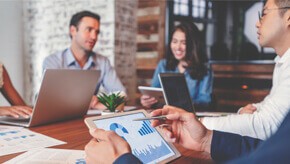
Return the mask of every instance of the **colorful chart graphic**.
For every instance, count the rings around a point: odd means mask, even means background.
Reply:
[[[151,127],[150,121],[146,120],[147,121],[132,121],[137,118],[142,118],[146,116],[142,113],[136,113],[118,117],[114,117],[106,119],[96,120],[94,122],[97,127],[102,129],[115,131],[121,137],[128,142],[132,149],[132,153],[144,163],[156,163],[174,155],[174,153],[163,139],[156,129]]]
[[[137,158],[141,159],[143,163],[148,163],[157,159],[160,157],[168,154],[171,153],[169,149],[168,149],[163,141],[161,141],[161,145],[160,146],[148,145],[147,144],[147,148],[142,150],[133,149],[133,153]]]
[[[76,159],[76,160],[75,164],[86,164],[85,159],[83,158],[79,159]]]
[[[138,132],[141,136],[146,135],[152,133],[156,132],[154,131],[156,130],[152,128],[149,121],[147,120],[148,121],[143,121],[142,127],[141,127],[139,131],[138,129]]]
[[[117,123],[112,123],[110,126],[110,130],[114,131],[126,141],[127,141],[125,137],[124,138],[124,133],[128,134],[128,132],[126,128],[125,128],[121,125]]]
[[[20,131],[10,131],[6,132],[0,132],[0,136],[5,136],[11,134],[15,134],[19,132]]]

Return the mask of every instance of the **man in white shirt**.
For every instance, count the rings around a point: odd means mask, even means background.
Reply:
[[[260,20],[257,23],[259,44],[264,47],[270,47],[274,48],[278,56],[275,59],[275,66],[273,74],[273,85],[269,94],[262,102],[255,104],[250,104],[246,106],[239,111],[240,115],[231,115],[226,117],[214,118],[203,118],[201,121],[207,128],[222,131],[229,132],[261,139],[266,139],[276,132],[277,129],[290,109],[290,36],[290,26],[289,1],[279,0],[281,1],[274,1],[277,7],[273,8],[266,4],[260,17],[259,15]]]

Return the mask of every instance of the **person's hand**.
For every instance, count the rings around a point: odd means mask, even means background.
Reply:
[[[93,95],[93,96],[90,103],[89,109],[96,109],[96,105],[97,105],[99,101],[96,95]]]
[[[25,118],[29,118],[33,110],[31,107],[23,106],[12,106],[10,107],[0,107],[0,115],[3,116],[11,116],[17,118],[19,118],[21,116]]]
[[[151,108],[152,105],[158,102],[155,98],[156,97],[152,97],[148,95],[142,95],[140,99],[141,104],[145,107],[147,108]]]
[[[252,114],[258,109],[251,104],[249,104],[247,105],[240,110],[239,114],[246,114],[244,113]]]
[[[131,149],[128,143],[122,138],[114,132],[112,131],[106,131],[102,129],[92,129],[91,131],[90,129],[90,134],[94,137],[85,147],[85,151],[86,155],[85,160],[87,164],[96,163],[113,163],[117,158],[126,153],[130,153]]]
[[[105,110],[108,108],[106,107],[102,104],[100,103],[96,95],[93,95],[93,96],[90,103],[89,109],[92,109]]]
[[[212,131],[207,129],[198,121],[193,113],[186,112],[185,110],[176,107],[165,105],[162,109],[157,109],[151,113],[152,118],[154,116],[166,115],[166,120],[154,120],[151,125],[154,127],[164,124],[168,124],[168,126],[163,126],[162,128],[165,138],[168,142],[178,143],[184,147],[192,150],[199,151],[206,151],[210,153],[210,146],[212,138]]]

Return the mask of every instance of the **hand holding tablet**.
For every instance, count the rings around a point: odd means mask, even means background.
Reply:
[[[110,131],[106,131],[102,129],[90,129],[90,133],[93,138],[87,145],[85,148],[86,154],[86,162],[91,163],[112,163],[122,154],[130,153],[131,149],[128,143],[121,138],[115,133],[111,133]],[[116,145],[113,148],[112,145]],[[106,136],[111,136],[109,137]],[[97,147],[95,146],[98,145]]]
[[[142,94],[141,100],[141,104],[146,107],[151,108],[151,107],[154,103],[154,107],[162,107],[165,103],[163,96],[163,89],[161,88],[148,87],[144,86],[139,86],[138,88]]]
[[[144,110],[139,110],[137,111],[127,112],[104,116],[90,117],[85,119],[86,125],[91,129],[96,128],[103,129],[112,135],[117,134],[130,145],[132,152],[138,159],[144,163],[165,163],[170,161],[180,156],[180,154],[177,150],[171,143],[167,143],[164,139],[158,128],[152,128],[150,120],[136,121],[132,120],[140,118],[150,117],[148,113]],[[114,133],[110,132],[109,130],[116,132]]]

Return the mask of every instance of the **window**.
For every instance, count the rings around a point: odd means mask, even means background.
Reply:
[[[178,15],[187,16],[189,15],[189,1],[187,0],[174,0],[174,15]]]
[[[212,2],[205,0],[174,0],[173,7],[173,15],[178,16],[189,16],[195,18],[204,19],[211,19],[212,17]],[[205,17],[206,16],[208,17]]]
[[[174,26],[178,24],[182,21],[193,21],[202,32],[204,36],[208,54],[210,53],[210,47],[213,43],[214,39],[213,30],[214,32],[214,26],[215,20],[213,16],[213,2],[209,0],[175,0],[171,1],[167,1],[169,4],[168,8],[169,12],[168,27],[168,32],[172,30]],[[169,33],[167,34],[167,38],[168,40],[170,34]],[[165,44],[168,45],[168,43]]]

